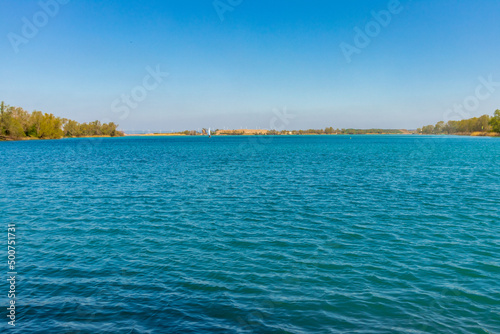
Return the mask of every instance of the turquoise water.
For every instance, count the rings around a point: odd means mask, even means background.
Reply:
[[[220,137],[81,139],[0,143],[1,172],[0,199],[2,230],[10,223],[17,224],[17,325],[12,332],[37,333],[500,333],[500,239],[500,140],[496,138],[397,136],[289,136],[285,137]],[[2,305],[7,306],[7,282],[0,292]],[[6,315],[2,315],[1,330],[8,328]]]

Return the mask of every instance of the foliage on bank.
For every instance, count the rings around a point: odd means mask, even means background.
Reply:
[[[437,123],[436,125],[428,125],[421,128],[417,129],[417,133],[428,134],[470,134],[476,132],[493,132],[500,133],[500,110],[496,110],[494,116],[484,115],[480,117],[476,117],[459,121],[449,121],[446,123],[442,121]]]
[[[98,121],[87,123],[80,123],[73,120],[57,117],[52,114],[44,113],[37,111],[29,112],[19,107],[8,106],[1,102],[0,107],[0,140],[15,140],[31,138],[32,139],[57,139],[65,137],[105,136],[124,136],[123,132],[117,130],[118,125],[112,122],[102,124]]]

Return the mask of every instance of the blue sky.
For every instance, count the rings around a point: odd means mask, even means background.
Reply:
[[[470,1],[400,1],[401,10],[392,14],[390,23],[372,31],[369,45],[359,49],[348,62],[340,46],[343,42],[355,47],[356,27],[363,31],[375,21],[371,13],[386,10],[396,1],[255,1],[219,0],[218,5],[230,10],[218,14],[213,0],[201,1],[62,1],[52,13],[41,5],[58,0],[12,1],[0,3],[0,99],[11,105],[21,106],[31,111],[36,109],[84,122],[97,119],[119,123],[122,129],[166,131],[202,128],[271,128],[274,110],[286,110],[291,116],[285,127],[289,129],[322,128],[329,126],[341,128],[414,128],[441,120],[490,114],[500,107],[500,84],[461,113],[448,112],[455,105],[473,100],[482,77],[500,83],[500,2],[496,0]],[[145,77],[159,66],[161,72],[169,73],[156,84],[151,77],[148,91],[143,86]],[[25,23],[33,24],[39,32],[34,36]],[[125,102],[121,97],[133,94],[138,99]]]

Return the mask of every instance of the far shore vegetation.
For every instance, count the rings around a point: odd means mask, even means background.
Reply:
[[[255,129],[223,130],[218,129],[211,131],[211,135],[218,136],[273,135],[373,135],[377,134],[386,135],[410,134],[421,135],[453,135],[476,136],[500,136],[500,110],[496,110],[494,116],[484,115],[478,118],[476,117],[469,119],[459,121],[439,122],[435,125],[431,125],[425,126],[416,130],[392,129],[335,129],[331,126],[324,129],[294,130],[283,130],[279,131],[275,130]],[[208,129],[203,128],[201,131],[187,130],[182,132],[168,133],[154,133],[146,134],[146,136],[202,136],[208,134]]]
[[[54,139],[82,137],[114,137],[125,136],[124,132],[117,130],[118,125],[112,122],[104,123],[97,121],[86,123],[81,123],[38,111],[29,112],[19,107],[8,106],[1,102],[0,107],[0,140]],[[217,129],[210,132],[211,135],[218,136],[279,135],[399,135],[407,134],[442,135],[491,136],[500,136],[500,110],[496,110],[493,116],[486,115],[458,121],[439,122],[435,125],[428,125],[416,130],[392,129],[342,129],[330,127],[323,129],[293,130],[275,130],[255,129],[223,130]],[[209,130],[204,128],[200,131],[192,130],[170,133],[153,133],[143,134],[138,136],[208,136]]]
[[[449,121],[446,123],[442,121],[437,123],[436,125],[428,125],[421,128],[417,129],[417,133],[427,135],[433,134],[438,135],[443,135],[441,134],[450,135],[498,135],[500,132],[500,110],[495,110],[494,116],[484,115],[480,117],[476,117],[459,121]]]
[[[80,123],[76,121],[63,118],[57,117],[52,114],[44,113],[37,111],[29,112],[19,107],[8,106],[1,102],[0,107],[0,140],[50,139],[55,139],[77,137],[110,136],[108,137],[124,136],[123,132],[117,130],[118,125],[112,122],[103,124],[99,121],[87,123]]]
[[[335,129],[332,127],[328,127],[324,129],[293,130],[282,130],[250,129],[224,130],[218,129],[211,131],[211,135],[218,136],[237,136],[260,135],[336,135],[334,134],[343,135],[357,135],[380,134],[411,134],[415,131],[388,129]],[[182,132],[170,133],[157,133],[145,134],[149,136],[173,135],[184,136],[200,136],[208,134],[208,130],[204,128],[201,132],[193,130],[187,130]]]

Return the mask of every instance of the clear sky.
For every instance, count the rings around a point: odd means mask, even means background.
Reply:
[[[342,128],[414,128],[437,121],[491,114],[500,107],[500,0],[470,0],[400,1],[347,1],[313,1],[205,0],[201,1],[175,0],[147,1],[111,0],[104,1],[48,0],[37,1],[2,0],[0,6],[0,100],[30,110],[40,110],[83,122],[97,119],[119,123],[121,129],[166,131],[202,128],[269,128],[275,125],[289,129],[323,128],[327,126]],[[285,124],[275,122],[275,110],[285,111],[291,116]],[[371,13],[391,10],[390,17],[382,15],[378,24]],[[464,111],[451,113],[447,110],[468,103]],[[367,29],[370,36],[358,37],[358,33]],[[148,76],[159,69],[164,74]],[[488,80],[499,83],[485,85]]]

